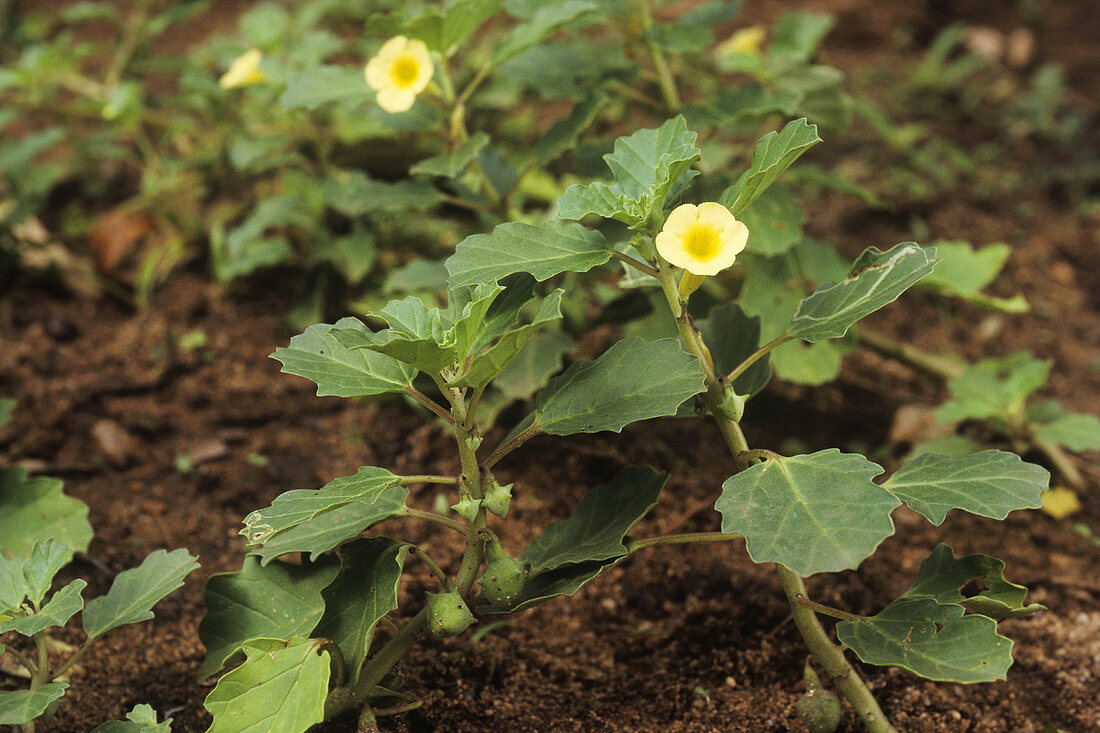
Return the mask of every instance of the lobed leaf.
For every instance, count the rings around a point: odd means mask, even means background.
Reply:
[[[575,362],[561,375],[551,379],[546,387],[538,394],[536,410],[533,414],[533,427],[541,432],[557,435],[606,431],[618,432],[631,423],[649,418],[675,415],[679,405],[704,389],[703,374],[697,360],[685,352],[677,339],[646,341],[637,338],[620,341],[595,360]]]
[[[947,385],[952,398],[937,410],[937,417],[941,422],[950,423],[968,419],[983,419],[1012,416],[1023,412],[1026,400],[1046,382],[1052,363],[1047,360],[1034,360],[1028,352],[1020,352],[1004,358],[984,360],[968,367],[958,376],[948,380]]]
[[[521,557],[534,576],[569,565],[600,563],[624,556],[630,552],[623,539],[633,526],[655,506],[668,474],[659,473],[647,467],[632,466],[623,469],[607,484],[597,486],[585,494],[570,517],[550,523],[540,536],[532,541]]]
[[[548,222],[538,227],[521,223],[508,223],[497,226],[491,233],[472,235],[458,245],[454,254],[446,262],[451,287],[498,281],[505,276],[520,272],[531,273],[539,282],[564,272],[585,272],[611,259],[612,251],[602,234],[588,229],[575,222]]]
[[[404,558],[403,543],[387,537],[375,537],[348,543],[341,548],[341,568],[334,581],[322,593],[325,604],[325,612],[314,633],[335,643],[342,652],[346,670],[346,678],[352,686],[357,682],[361,667],[368,655],[376,626],[386,614],[398,607],[398,587],[402,572]]]
[[[755,148],[751,166],[718,200],[736,216],[740,214],[755,200],[799,157],[811,147],[821,141],[816,126],[809,124],[804,118],[788,123],[781,131],[769,133],[759,140]]]
[[[48,628],[62,627],[78,612],[84,608],[84,601],[81,594],[87,583],[79,579],[71,582],[54,594],[37,612],[27,616],[16,616],[0,623],[0,634],[11,631],[30,637]]]
[[[43,715],[47,709],[63,696],[69,685],[68,682],[51,682],[33,691],[27,690],[0,691],[0,725],[19,726],[30,722]]]
[[[158,723],[156,713],[150,705],[144,704],[138,704],[126,716],[126,721],[111,721],[100,725],[93,729],[91,733],[171,733],[171,727],[172,717]]]
[[[792,319],[788,334],[810,342],[842,337],[853,323],[893,301],[903,292],[931,272],[937,261],[934,250],[925,249],[912,242],[897,246],[885,253],[873,247],[866,250],[856,261],[847,279],[819,287],[815,292],[801,301]]]
[[[348,349],[334,336],[333,330],[354,330],[370,332],[357,318],[343,318],[334,325],[316,324],[292,339],[288,347],[277,349],[271,356],[283,364],[282,371],[304,377],[316,383],[318,396],[361,397],[403,391],[411,387],[416,370],[386,355],[363,349]]]
[[[316,627],[326,610],[322,592],[337,576],[340,564],[333,559],[297,566],[275,561],[263,567],[255,557],[245,557],[240,571],[213,575],[207,582],[203,596],[207,611],[199,626],[199,637],[206,649],[206,654],[199,671],[204,677],[215,674],[234,661],[244,644],[261,639],[289,639],[310,634]]]
[[[43,477],[28,479],[26,469],[17,466],[0,469],[0,556],[28,557],[38,541],[53,538],[70,545],[70,552],[86,551],[93,535],[92,527],[87,519],[88,508],[83,502],[63,494],[63,483],[58,479]]]
[[[883,469],[862,456],[829,449],[811,454],[789,457],[775,456],[748,468],[726,480],[715,507],[722,515],[722,532],[744,534],[748,553],[755,563],[778,562],[804,577],[821,572],[854,569],[895,531],[890,514],[901,502],[871,480]]]
[[[513,28],[504,42],[497,47],[492,57],[491,65],[496,66],[540,43],[557,29],[583,16],[598,11],[598,5],[590,0],[563,0],[565,1],[539,5],[528,21]]]
[[[138,567],[124,571],[116,576],[107,594],[94,599],[86,605],[83,615],[83,628],[89,639],[96,639],[113,630],[122,626],[151,619],[153,606],[183,584],[184,578],[199,566],[195,558],[187,550],[179,549],[172,551],[158,550],[148,555]]]
[[[783,254],[801,242],[803,237],[802,229],[806,218],[791,191],[781,186],[773,186],[766,191],[741,213],[739,218],[749,230],[747,249],[752,252],[763,255],[772,256]]]
[[[410,174],[418,175],[440,176],[448,178],[457,178],[467,165],[476,158],[481,150],[488,145],[490,138],[485,132],[478,132],[453,151],[445,154],[421,160],[413,165],[409,170]]]
[[[330,672],[329,654],[321,649],[324,639],[295,638],[290,640],[258,639],[244,644],[245,662],[222,677],[203,703],[214,719],[207,733],[252,733],[284,731],[288,733],[301,733],[324,720],[324,704],[327,696]]]
[[[1036,432],[1036,437],[1043,441],[1063,446],[1068,449],[1075,452],[1100,450],[1100,420],[1097,416],[1088,414],[1069,413],[1060,415],[1053,420],[1039,427]]]
[[[1003,520],[1012,510],[1041,507],[1040,494],[1048,488],[1050,475],[1046,469],[1024,461],[1016,454],[994,450],[987,450],[958,458],[926,453],[906,462],[882,486],[935,525],[941,525],[950,510],[959,509],[982,516]]]

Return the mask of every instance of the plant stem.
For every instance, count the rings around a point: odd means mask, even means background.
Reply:
[[[640,4],[642,29],[647,49],[654,65],[660,89],[666,110],[671,115],[679,114],[681,110],[681,103],[675,82],[663,52],[657,45],[654,39],[653,32],[654,24],[649,0],[641,0]]]
[[[453,477],[434,475],[410,475],[399,477],[399,484],[404,485],[418,483],[425,483],[449,485],[457,484],[457,478]]]
[[[425,395],[414,387],[410,386],[405,388],[405,392],[416,401],[449,423],[454,424],[454,417],[441,406],[433,400]]]
[[[868,329],[859,325],[853,325],[850,331],[859,343],[883,355],[900,361],[920,371],[945,380],[955,378],[962,374],[964,367],[952,359],[927,352],[906,343],[898,341],[879,332]]]
[[[4,649],[5,653],[11,654],[27,671],[32,677],[37,672],[37,666],[26,656],[17,650],[9,646]]]
[[[719,542],[731,541],[743,539],[743,535],[735,534],[728,534],[720,532],[700,532],[698,533],[688,533],[665,535],[641,539],[632,543],[630,547],[631,554],[637,550],[653,546],[690,543]]]
[[[819,621],[814,610],[805,604],[808,600],[804,583],[801,577],[782,565],[777,565],[776,569],[792,610],[794,622],[815,659],[826,672],[838,689],[842,692],[871,733],[897,733],[896,729],[891,725],[872,694],[858,674],[845,658],[842,650],[833,643]]]
[[[525,443],[530,438],[538,434],[539,430],[533,425],[520,432],[510,440],[494,449],[490,455],[483,461],[483,465],[486,470],[490,469],[502,458]]]
[[[803,596],[798,599],[799,604],[819,614],[829,616],[838,620],[857,621],[864,619],[861,616],[839,609],[834,608],[818,602],[809,599]]]
[[[446,574],[440,567],[427,553],[422,547],[412,544],[408,544],[407,546],[411,552],[423,562],[436,577],[445,589],[448,584],[448,579]]]
[[[88,638],[84,643],[59,669],[50,676],[49,682],[63,675],[79,661],[97,639]]]
[[[434,512],[430,512],[406,507],[396,516],[405,516],[418,519],[451,529],[461,534],[466,535],[468,527],[465,523],[448,516],[441,515]]]
[[[803,581],[799,576],[778,563],[777,571],[791,607],[795,622],[812,655],[834,680],[836,685],[852,705],[871,733],[896,733],[879,707],[873,695],[862,679],[846,660],[842,650],[832,643],[812,610],[803,605],[802,600],[809,600]],[[685,348],[696,356],[705,374],[706,391],[703,398],[726,440],[728,449],[735,459],[751,451],[737,422],[720,408],[724,399],[724,386],[714,373],[713,363],[698,331],[687,316],[685,303],[681,302],[672,271],[662,259],[658,257],[660,282],[676,321]]]
[[[794,339],[794,337],[784,334],[774,339],[770,342],[761,347],[742,362],[726,376],[727,381],[731,383],[740,376],[757,361],[778,347]]]
[[[651,276],[655,277],[659,274],[657,269],[635,258],[616,250],[612,250],[612,256],[629,265]]]

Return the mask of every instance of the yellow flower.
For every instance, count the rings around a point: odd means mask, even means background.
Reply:
[[[365,67],[366,82],[377,92],[377,102],[385,111],[393,113],[406,111],[413,105],[416,95],[425,89],[431,80],[434,69],[427,46],[423,41],[397,36],[387,41]]]
[[[261,51],[257,49],[252,49],[234,60],[227,72],[219,79],[219,84],[222,88],[229,89],[247,86],[263,82],[269,79],[260,68],[262,57]]]
[[[737,54],[749,55],[758,57],[762,55],[762,44],[766,32],[763,26],[752,26],[735,32],[715,49],[716,54],[721,57]]]
[[[737,254],[745,249],[749,233],[745,224],[737,220],[727,208],[715,202],[709,202],[698,205],[683,204],[670,213],[661,231],[656,237],[655,242],[658,252],[670,263],[696,276],[712,276],[733,264]]]

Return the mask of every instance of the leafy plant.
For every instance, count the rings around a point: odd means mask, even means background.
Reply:
[[[462,241],[446,264],[449,280],[445,306],[411,297],[391,302],[373,314],[385,326],[375,331],[356,318],[313,326],[274,353],[286,372],[314,380],[319,395],[370,397],[392,393],[411,398],[442,420],[454,437],[462,471],[455,476],[402,476],[371,466],[312,491],[290,491],[247,517],[242,531],[249,555],[241,571],[213,577],[205,590],[209,612],[199,630],[208,651],[203,671],[214,675],[237,663],[206,700],[217,730],[244,730],[244,721],[291,695],[310,702],[286,713],[286,730],[300,730],[350,709],[359,709],[361,724],[417,704],[388,683],[391,668],[425,634],[452,635],[496,614],[515,613],[577,590],[634,552],[658,545],[743,539],[754,562],[774,563],[795,622],[826,682],[845,696],[871,731],[893,730],[843,648],[870,664],[901,667],[930,679],[970,683],[1004,678],[1012,642],[997,632],[998,620],[1035,614],[1042,607],[1025,603],[1026,589],[1004,579],[1002,562],[981,554],[961,558],[942,545],[926,560],[910,589],[873,616],[863,617],[810,600],[803,578],[858,567],[894,530],[891,514],[902,502],[938,525],[952,509],[1000,519],[1014,509],[1037,508],[1049,474],[1015,455],[993,450],[959,458],[925,455],[906,462],[885,481],[875,481],[885,470],[861,455],[832,449],[790,457],[746,444],[740,425],[768,376],[767,362],[785,345],[820,344],[843,338],[856,321],[889,303],[934,271],[936,252],[912,243],[865,251],[845,273],[795,300],[769,334],[741,309],[761,278],[773,278],[766,256],[753,256],[753,231],[735,218],[769,196],[782,172],[818,140],[816,127],[800,119],[760,139],[748,169],[710,203],[680,204],[702,164],[696,136],[678,116],[654,130],[642,130],[618,141],[606,158],[612,180],[574,185],[558,201],[560,215],[594,222],[505,223]],[[505,520],[514,485],[501,485],[492,473],[500,461],[539,433],[567,435],[620,430],[635,421],[697,412],[715,419],[738,469],[716,495],[722,531],[646,537],[629,534],[660,498],[667,476],[643,465],[624,468],[609,483],[592,488],[568,518],[553,522],[514,559],[500,545],[492,516]],[[624,288],[652,291],[673,328],[671,337],[625,338],[594,359],[575,361],[538,391],[533,410],[495,446],[483,446],[478,420],[482,397],[539,332],[553,331],[563,291],[537,284],[597,268],[604,278],[619,273]],[[421,546],[364,531],[391,520],[426,521],[461,535],[466,549],[458,567],[447,571]],[[414,615],[382,644],[373,643],[379,623],[398,606],[396,588],[409,555],[425,563],[440,584]],[[741,295],[717,303],[700,322],[691,316],[692,293],[723,293],[708,276],[737,260]],[[407,507],[410,484],[451,487],[455,517]],[[812,701],[798,707],[814,722],[836,717]],[[838,618],[839,647],[821,623],[820,616]],[[807,695],[828,697],[820,684]],[[300,564],[280,559],[301,552]]]
[[[56,710],[70,684],[66,675],[98,640],[122,626],[152,619],[154,605],[182,584],[185,577],[199,565],[186,550],[154,551],[139,566],[119,573],[106,594],[86,602],[82,595],[88,582],[77,578],[56,591],[51,591],[56,574],[70,562],[74,552],[85,552],[93,535],[84,503],[63,494],[61,482],[50,478],[29,479],[22,467],[0,469],[0,635],[6,635],[0,654],[10,654],[26,672],[30,684],[25,689],[0,691],[0,723],[33,733],[38,719],[48,719]],[[50,639],[48,631],[64,626],[81,611],[85,641],[78,649],[64,648],[66,659],[57,666],[51,665],[50,652],[63,647]],[[148,706],[139,706],[125,720],[100,726],[96,731],[168,731],[168,722],[159,725]],[[18,643],[18,636],[30,643]]]

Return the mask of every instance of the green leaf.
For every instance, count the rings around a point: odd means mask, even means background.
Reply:
[[[1047,360],[1034,360],[1028,352],[1020,352],[1004,358],[984,360],[967,368],[962,374],[947,381],[947,385],[952,398],[938,409],[937,418],[947,424],[967,419],[986,419],[996,417],[1008,417],[1022,414],[1027,398],[1046,382],[1052,363]]]
[[[1045,608],[1039,604],[1025,605],[1027,588],[1004,579],[1005,562],[983,554],[975,554],[956,559],[950,546],[941,543],[922,563],[916,579],[898,601],[931,599],[942,605],[959,603],[971,611],[988,616],[996,621],[1011,618],[1031,616]],[[965,597],[961,590],[972,581],[980,581],[985,589],[974,595]]]
[[[440,38],[442,51],[447,56],[452,55],[461,45],[469,40],[473,34],[483,23],[500,10],[500,0],[457,0],[447,7],[444,12]]]
[[[610,102],[607,96],[597,92],[590,92],[579,102],[574,107],[570,114],[565,118],[557,120],[538,141],[531,146],[529,153],[533,162],[540,166],[546,166],[565,152],[576,147],[580,135],[591,126],[597,115]]]
[[[631,466],[623,469],[607,484],[597,486],[585,494],[569,518],[551,523],[542,534],[531,542],[522,557],[533,576],[568,565],[602,562],[621,557],[630,552],[624,540],[626,534],[655,505],[667,479],[667,474],[657,472],[647,467]]]
[[[847,279],[819,287],[814,293],[801,301],[793,317],[788,333],[809,342],[842,337],[853,323],[893,301],[904,291],[931,272],[937,261],[934,250],[926,249],[912,243],[898,245],[885,253],[873,247],[864,251],[856,261]]]
[[[521,223],[508,223],[497,226],[491,233],[470,236],[458,245],[454,254],[446,262],[451,287],[498,281],[507,275],[519,272],[528,272],[540,282],[563,272],[585,272],[611,259],[612,251],[603,235],[574,222],[550,222],[536,227]]]
[[[16,404],[16,400],[9,398],[0,398],[0,428],[2,428],[10,422],[12,413]]]
[[[799,157],[811,147],[821,141],[815,125],[808,124],[804,118],[788,123],[781,131],[769,133],[760,139],[755,148],[751,166],[718,200],[736,216],[740,214],[758,197]]]
[[[1016,454],[995,450],[987,450],[960,458],[952,458],[926,453],[905,463],[882,486],[935,525],[941,525],[948,512],[957,508],[981,516],[1004,519],[1012,510],[1041,507],[1040,494],[1048,488],[1050,475],[1046,469],[1024,461]]]
[[[595,360],[574,363],[561,375],[552,379],[538,395],[533,427],[541,432],[557,435],[606,431],[618,432],[631,423],[649,418],[675,415],[680,403],[704,390],[702,371],[695,357],[685,353],[677,339],[650,341],[627,339],[617,343]]]
[[[1057,416],[1053,421],[1039,427],[1036,434],[1039,439],[1045,442],[1060,445],[1075,452],[1100,450],[1100,420],[1095,415],[1072,413]]]
[[[288,639],[311,634],[326,611],[321,591],[334,581],[340,565],[334,560],[298,565],[276,562],[262,566],[257,558],[245,557],[241,571],[214,575],[207,582],[203,596],[207,611],[199,626],[199,636],[206,649],[206,655],[199,671],[203,677],[215,674],[231,663],[244,644],[259,639]]]
[[[496,342],[475,356],[469,369],[458,379],[451,382],[452,386],[465,387],[480,387],[486,385],[498,375],[525,346],[539,329],[543,328],[546,324],[560,319],[562,315],[560,307],[563,290],[557,289],[539,303],[538,310],[530,323],[507,331]]]
[[[772,41],[768,49],[769,56],[781,56],[801,61],[808,61],[812,59],[822,41],[835,24],[835,17],[829,14],[795,11],[785,13],[774,25],[772,31]]]
[[[570,337],[559,331],[536,333],[494,379],[493,386],[509,398],[515,400],[527,399],[544,386],[552,375],[561,369],[564,355],[573,350],[574,342]]]
[[[419,175],[439,176],[455,179],[489,142],[489,136],[483,132],[477,132],[452,152],[422,160],[414,164],[409,170],[410,174]]]
[[[16,558],[7,558],[0,554],[0,613],[6,614],[13,611],[22,613],[21,608],[27,594],[26,583],[23,571],[23,560]]]
[[[805,216],[792,193],[784,187],[776,185],[768,189],[740,214],[740,219],[750,231],[746,249],[755,253],[770,256],[783,254],[802,241],[802,228],[806,221]]]
[[[625,555],[606,561],[596,561],[569,565],[532,575],[527,578],[515,604],[507,613],[515,613],[541,604],[560,595],[572,596],[585,584],[594,579],[623,559]],[[484,616],[487,610],[479,609],[479,614]]]
[[[93,535],[93,531],[87,519],[88,508],[82,501],[63,495],[63,484],[59,479],[40,477],[28,480],[26,470],[18,466],[0,469],[0,555],[28,557],[37,541],[55,538],[69,545],[72,551],[86,551]]]
[[[376,503],[353,502],[334,508],[319,515],[312,521],[304,523],[273,536],[261,546],[249,551],[259,557],[264,564],[289,553],[299,552],[306,553],[313,560],[357,536],[368,528],[396,514],[395,506],[399,497],[396,490],[392,490]]]
[[[756,83],[740,85],[718,91],[703,101],[686,105],[683,113],[692,129],[730,125],[735,126],[762,122],[772,115],[781,114],[789,117],[794,115],[803,95],[789,89],[781,88],[773,89]]]
[[[343,318],[334,325],[320,324],[312,326],[303,333],[291,339],[289,347],[277,349],[271,356],[283,364],[283,372],[305,377],[318,385],[317,396],[362,397],[410,389],[416,370],[382,354],[367,350],[344,348],[333,334],[333,330],[357,330],[369,332],[366,326],[354,318]]]
[[[183,548],[172,551],[158,550],[148,555],[140,566],[121,572],[114,580],[108,593],[87,603],[83,615],[83,628],[89,638],[96,639],[119,627],[153,618],[152,609],[154,605],[183,584],[184,578],[199,566],[194,557]]]
[[[408,489],[401,485],[399,478],[387,470],[375,467],[361,467],[354,475],[337,478],[327,483],[319,490],[292,490],[279,495],[268,508],[251,512],[244,520],[244,527],[240,532],[250,548],[263,545],[279,534],[316,520],[325,522],[324,515],[332,510],[348,504],[357,503],[371,507],[381,521],[400,513],[408,496]]]
[[[749,318],[735,302],[714,307],[705,319],[699,320],[696,324],[713,359],[716,371],[722,374],[728,374],[760,347],[760,318]],[[753,396],[763,389],[771,378],[771,371],[768,355],[757,361],[733,382],[734,391],[740,396]]]
[[[348,217],[357,218],[373,212],[397,213],[411,211],[427,211],[445,200],[443,194],[428,182],[419,180],[402,180],[395,182],[380,181],[369,178],[365,173],[356,170],[348,171],[341,170],[329,175],[322,183],[322,190],[326,203],[334,210]]]
[[[62,697],[69,686],[67,682],[51,682],[34,691],[27,690],[5,691],[0,691],[0,725],[22,725],[38,718],[56,701]]]
[[[337,102],[357,105],[371,100],[372,90],[367,86],[361,67],[321,66],[300,73],[289,81],[279,100],[280,105],[286,110],[297,109],[314,110],[326,104]]]
[[[715,507],[722,515],[722,532],[744,534],[749,555],[755,563],[772,562],[781,563],[803,577],[823,572],[853,569],[873,553],[879,544],[895,531],[890,513],[901,502],[871,480],[883,471],[881,467],[856,454],[844,454],[835,448],[788,458],[775,456],[750,467],[726,480]]]
[[[930,680],[966,683],[986,682],[1005,678],[1012,661],[1011,653],[1012,641],[997,634],[996,621],[981,615],[964,615],[965,609],[959,605],[941,605],[934,600],[907,600],[890,606],[877,615],[857,621],[842,621],[837,626],[837,637],[863,661],[870,664],[899,667]]]
[[[327,696],[330,672],[329,653],[320,649],[324,640],[296,638],[290,640],[260,639],[244,644],[246,661],[222,677],[203,703],[214,719],[207,733],[303,733],[313,725],[324,721],[324,704]]]
[[[23,573],[27,595],[32,604],[39,604],[50,588],[54,577],[58,571],[68,563],[72,555],[72,550],[68,545],[53,538],[38,542],[34,545],[30,557],[23,562]]]
[[[597,4],[588,0],[566,0],[543,5],[531,16],[529,21],[511,29],[504,42],[497,47],[490,62],[490,66],[497,66],[511,58],[540,43],[558,28],[598,9]]]
[[[315,630],[315,635],[331,640],[340,648],[345,662],[347,679],[352,686],[357,682],[361,667],[369,652],[375,627],[386,614],[398,607],[398,587],[402,572],[404,556],[404,543],[385,537],[375,537],[346,544],[341,549],[341,569],[333,583],[323,591],[326,612]]]
[[[644,129],[616,140],[613,152],[603,157],[615,178],[611,185],[600,182],[571,186],[558,201],[560,218],[579,219],[591,213],[637,226],[653,212],[661,213],[671,188],[682,176],[691,175],[690,168],[700,157],[700,151],[695,145],[696,133],[689,131],[684,116],[677,116],[655,129]]]
[[[1001,271],[1010,254],[1010,248],[1004,244],[993,244],[977,250],[969,242],[940,240],[933,243],[940,261],[933,271],[925,280],[924,284],[957,295],[975,295],[992,282]]]
[[[171,717],[162,722],[158,723],[156,713],[150,705],[144,704],[139,704],[126,714],[126,721],[113,721],[102,724],[93,729],[91,733],[171,733]]]
[[[0,634],[11,631],[30,637],[48,628],[64,626],[72,616],[84,608],[84,601],[81,594],[87,583],[79,579],[71,582],[56,593],[49,600],[38,612],[28,616],[15,617],[0,623]]]

